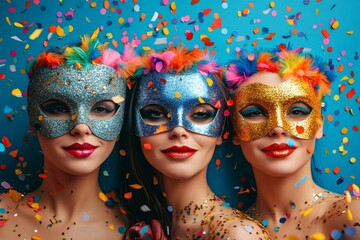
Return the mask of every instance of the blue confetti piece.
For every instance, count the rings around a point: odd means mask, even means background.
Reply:
[[[345,229],[345,233],[347,236],[351,236],[351,237],[356,235],[357,230],[353,227],[346,227]]]
[[[297,187],[298,187],[305,182],[308,178],[308,176],[305,176],[302,178],[297,182],[296,182],[294,186]]]
[[[4,152],[5,151],[5,147],[4,144],[0,143],[0,152]]]
[[[124,226],[122,226],[118,228],[118,232],[121,234],[125,234],[126,230],[126,227]]]
[[[291,147],[295,146],[295,144],[294,140],[289,138],[289,139],[286,140],[287,145],[289,145]]]
[[[265,227],[269,226],[268,225],[268,221],[269,220],[265,219],[260,223]]]
[[[145,226],[140,229],[140,234],[145,234],[147,231],[148,233],[149,227],[147,226]]]
[[[331,231],[331,236],[334,240],[338,240],[342,238],[342,234],[341,231],[340,231],[336,229],[335,229]]]
[[[229,203],[225,202],[222,204],[222,206],[227,207],[231,206],[230,205]]]

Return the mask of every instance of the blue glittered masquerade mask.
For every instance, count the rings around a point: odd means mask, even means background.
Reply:
[[[123,123],[124,109],[124,100],[126,88],[126,84],[124,80],[120,79],[112,68],[108,66],[99,64],[100,65],[91,65],[90,69],[77,69],[72,66],[67,66],[61,65],[56,68],[47,67],[36,70],[30,78],[30,82],[28,88],[28,111],[30,120],[30,124],[34,127],[38,134],[49,138],[53,138],[61,136],[67,133],[78,124],[83,123],[88,125],[93,134],[102,139],[107,140],[113,140],[117,138],[120,132]],[[58,119],[48,115],[43,111],[42,106],[48,102],[56,100],[63,103],[68,110],[71,117],[66,119]],[[103,101],[112,101],[116,107],[114,115],[107,119],[99,119],[90,117],[90,113],[94,105]],[[64,109],[55,109],[58,112]]]
[[[190,131],[201,134],[214,137],[221,136],[225,122],[224,112],[226,108],[226,101],[219,85],[212,75],[205,76],[197,71],[193,70],[192,71],[178,74],[151,72],[147,75],[141,78],[135,96],[135,122],[136,120],[135,134],[140,137],[153,135],[171,130],[175,127],[180,126]]]

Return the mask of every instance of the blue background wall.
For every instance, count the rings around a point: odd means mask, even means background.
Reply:
[[[360,69],[358,57],[360,38],[360,1],[312,0],[267,1],[261,0],[248,1],[222,0],[189,0],[179,1],[155,0],[87,1],[83,0],[43,1],[39,0],[27,1],[2,0],[0,4],[0,182],[0,192],[6,191],[10,186],[22,192],[26,192],[37,187],[41,180],[38,175],[42,170],[42,154],[36,139],[30,135],[26,107],[26,89],[28,80],[25,71],[26,61],[45,49],[44,45],[60,45],[79,40],[79,35],[90,34],[99,26],[102,30],[99,35],[102,42],[108,41],[110,46],[122,51],[124,42],[135,40],[139,42],[138,51],[148,48],[160,49],[165,47],[168,43],[180,41],[190,47],[196,46],[207,47],[215,53],[219,62],[223,64],[235,56],[236,49],[247,47],[272,47],[280,43],[290,43],[295,47],[305,47],[313,54],[332,59],[336,69],[337,78],[332,87],[332,95],[326,99],[325,116],[325,136],[317,144],[314,159],[317,170],[314,175],[321,186],[340,193],[345,189],[351,189],[353,184],[360,185],[360,159],[359,140],[360,88],[358,76]],[[234,206],[242,207],[250,203],[254,196],[254,182],[250,167],[244,160],[240,149],[227,140],[218,148],[209,168],[209,181],[217,194],[226,196],[226,200]],[[100,181],[105,193],[112,190],[116,176],[115,168],[120,168],[126,159],[122,157],[124,148],[120,144],[101,169]],[[331,25],[335,20],[340,26]]]

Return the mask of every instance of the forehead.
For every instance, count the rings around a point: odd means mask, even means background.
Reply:
[[[244,87],[245,87],[250,84],[254,83],[258,83],[265,84],[271,86],[276,86],[284,82],[284,81],[279,74],[275,73],[267,72],[258,72],[254,74],[249,78],[240,84],[239,89],[237,90],[239,90]]]

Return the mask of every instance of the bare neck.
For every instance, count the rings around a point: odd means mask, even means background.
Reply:
[[[312,178],[311,173],[310,162],[301,169],[295,173],[284,177],[277,177],[268,175],[255,169],[254,171],[257,187],[257,192],[256,209],[257,213],[261,213],[262,217],[278,219],[293,211],[294,208],[298,209],[304,209],[318,198],[313,194],[321,195],[325,190],[316,185]]]
[[[100,206],[104,206],[104,202],[99,198],[99,194],[101,191],[98,181],[98,173],[99,169],[89,174],[79,176],[68,174],[59,170],[55,170],[50,166],[45,166],[47,178],[44,179],[39,189],[28,195],[35,196],[39,196],[40,198],[39,202],[41,206],[45,206],[48,212],[53,212],[52,213],[65,221],[68,219],[72,219],[76,216],[79,216],[83,213],[88,211],[91,212],[91,209],[95,209]]]

